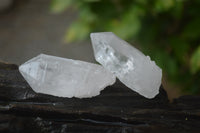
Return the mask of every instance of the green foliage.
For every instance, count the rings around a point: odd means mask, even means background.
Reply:
[[[192,55],[190,62],[191,60],[191,72],[194,73],[198,73],[196,72],[200,70],[200,45],[194,52]]]
[[[52,12],[57,13],[59,13],[63,11],[72,5],[73,1],[74,0],[53,0],[51,4],[51,8]]]
[[[84,23],[74,22],[68,30],[65,37],[65,41],[68,42],[72,42],[78,40],[80,41],[83,40],[88,37],[88,36],[90,32],[89,26],[86,22],[86,24]]]
[[[59,13],[69,8],[69,7],[77,10],[79,14],[77,19],[71,26],[67,32],[65,38],[67,42],[78,41],[83,40],[88,38],[90,32],[111,31],[129,42],[133,40],[139,44],[139,48],[147,54],[150,55],[163,70],[171,81],[182,86],[183,90],[186,90],[192,93],[199,93],[200,91],[200,41],[200,20],[199,16],[200,8],[200,0],[135,0],[52,0],[51,9],[54,13]]]

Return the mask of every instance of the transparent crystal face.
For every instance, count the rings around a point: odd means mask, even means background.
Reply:
[[[91,33],[91,38],[94,52],[96,61],[97,61],[101,64],[108,70],[118,77],[120,81],[126,85],[128,87],[142,95],[148,98],[152,98],[159,93],[159,88],[161,84],[162,72],[162,70],[156,65],[154,61],[151,61],[149,56],[146,56],[141,52],[123,40],[119,38],[111,32],[101,32],[99,33]]]
[[[41,93],[48,94],[56,96],[65,97],[76,97],[81,98],[86,97],[90,97],[94,96],[99,95],[100,91],[104,89],[106,86],[111,85],[115,82],[115,76],[103,68],[102,66],[94,64],[81,61],[74,60],[68,59],[52,56],[42,54],[38,56],[21,65],[19,68],[20,71],[23,76],[32,88],[35,91]]]
[[[107,69],[119,77],[123,77],[125,74],[134,69],[134,63],[132,58],[129,58],[123,55],[116,51],[111,47],[104,42],[103,41],[99,43],[102,45],[98,45],[98,52],[96,54],[96,59],[97,61],[102,63]]]

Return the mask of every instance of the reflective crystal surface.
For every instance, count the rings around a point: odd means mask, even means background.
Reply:
[[[48,94],[61,97],[70,97],[68,98],[75,97],[82,98],[95,96],[100,94],[100,91],[104,89],[106,86],[111,85],[115,82],[116,79],[114,75],[106,70],[102,66],[94,64],[76,60],[69,59],[42,54],[38,56],[37,56],[23,64],[19,67],[20,72],[35,92],[41,93]]]
[[[151,61],[150,57],[145,55],[137,49],[132,46],[125,41],[121,39],[111,32],[102,32],[98,33],[91,33],[91,38],[94,52],[96,61],[103,65],[107,70],[113,73],[118,77],[120,81],[126,85],[128,87],[142,95],[148,98],[152,98],[159,93],[159,88],[161,84],[162,72],[162,70],[156,65],[154,61]]]

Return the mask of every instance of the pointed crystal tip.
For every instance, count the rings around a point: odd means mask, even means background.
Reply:
[[[149,56],[145,56],[144,54],[134,47],[129,44],[125,41],[121,39],[111,32],[101,32],[97,33],[91,33],[90,35],[94,52],[96,61],[100,63],[106,69],[111,72],[119,78],[119,80],[131,89],[148,98],[152,98],[156,96],[159,92],[159,88],[161,84],[162,72],[162,70],[156,65],[154,61],[151,61]]]
[[[63,58],[41,54],[28,61],[20,66],[19,69],[20,72],[29,84],[34,91],[40,93],[48,94],[61,97],[76,97],[80,98],[91,97],[98,95],[99,95],[100,91],[103,90],[106,86],[111,85],[115,82],[116,78],[113,74],[104,69],[102,66],[94,64],[81,61]]]

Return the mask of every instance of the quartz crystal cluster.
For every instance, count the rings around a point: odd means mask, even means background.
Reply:
[[[23,76],[35,92],[53,95],[55,96],[72,98],[71,97],[85,98],[99,95],[100,91],[104,89],[106,86],[111,85],[116,81],[116,77],[129,88],[137,92],[147,98],[152,98],[156,96],[159,92],[159,88],[161,84],[162,70],[156,65],[154,61],[151,61],[150,57],[145,55],[141,52],[129,44],[125,41],[119,38],[111,32],[103,32],[99,33],[91,33],[91,37],[95,58],[102,66],[95,64],[85,62],[42,54],[33,58],[20,66],[19,70]]]
[[[116,78],[115,76],[101,66],[99,65],[85,62],[76,60],[68,59],[42,54],[38,55],[40,56],[37,56],[20,66],[19,69],[21,73],[26,80],[34,91],[40,93],[48,94],[61,97],[77,97],[82,98],[95,96],[100,94],[100,91],[104,89],[106,86],[111,85],[115,82]]]
[[[129,44],[125,41],[119,38],[114,34],[111,32],[101,32],[99,33],[91,33],[91,38],[94,52],[96,61],[100,63],[106,69],[111,72],[123,83],[128,87],[131,89],[148,98],[152,98],[159,93],[159,88],[161,84],[162,72],[162,70],[156,65],[154,61],[151,61],[150,57],[145,55],[141,52]]]

